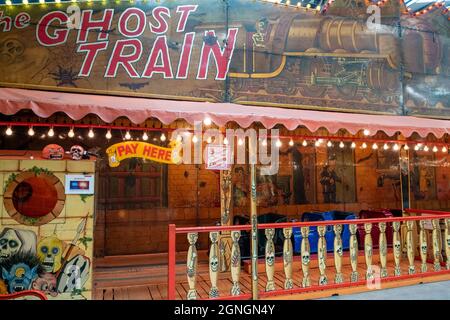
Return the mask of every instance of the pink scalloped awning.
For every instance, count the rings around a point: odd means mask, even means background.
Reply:
[[[404,116],[374,115],[331,112],[265,107],[247,106],[230,103],[216,103],[181,101],[126,97],[54,92],[8,88],[0,88],[0,113],[12,115],[23,109],[31,110],[40,117],[46,118],[57,112],[65,112],[71,119],[78,120],[89,114],[96,114],[105,122],[110,123],[119,117],[128,117],[134,124],[139,124],[152,117],[159,119],[163,124],[168,124],[177,119],[183,119],[192,124],[196,121],[200,121],[208,116],[218,125],[223,125],[230,121],[235,121],[244,129],[254,122],[260,122],[267,128],[271,128],[277,124],[282,124],[291,131],[301,125],[313,132],[322,127],[326,128],[330,133],[335,133],[340,129],[347,129],[352,135],[363,129],[369,129],[372,133],[381,130],[390,136],[398,132],[407,137],[416,132],[423,137],[431,133],[440,138],[445,134],[450,132],[450,121]]]

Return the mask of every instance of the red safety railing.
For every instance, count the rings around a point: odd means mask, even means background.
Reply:
[[[10,294],[6,294],[4,295],[0,294],[0,300],[14,300],[22,298],[26,299],[28,297],[33,297],[38,299],[36,300],[47,300],[46,296],[43,292],[35,290],[24,290],[26,291],[22,291]]]
[[[307,227],[309,231],[312,227],[321,228],[321,226],[341,226],[340,236],[344,225],[370,226],[369,231],[365,230],[364,249],[357,249],[356,265],[361,266],[358,262],[359,252],[363,250],[366,260],[369,253],[371,261],[373,254],[372,233],[371,228],[374,223],[380,228],[380,223],[392,227],[391,231],[396,234],[402,240],[400,249],[402,254],[401,260],[405,260],[403,249],[407,250],[407,258],[410,268],[418,258],[424,263],[435,263],[433,270],[422,271],[418,270],[405,274],[389,275],[379,278],[379,282],[385,282],[444,274],[450,274],[450,238],[449,234],[450,222],[450,212],[430,210],[406,209],[403,213],[410,216],[383,218],[344,220],[333,220],[306,222],[294,222],[258,224],[258,230],[281,229],[287,229]],[[168,256],[168,288],[167,299],[176,300],[176,235],[186,234],[211,233],[226,231],[251,231],[251,225],[216,226],[194,227],[183,227],[177,228],[175,224],[170,224],[168,232],[169,241]],[[321,290],[359,286],[367,284],[368,280],[355,280],[338,283],[325,283],[306,286],[299,286],[286,289],[264,290],[259,290],[259,297],[265,297],[283,295]],[[432,235],[432,240],[428,242],[428,237],[419,237],[425,225],[413,223],[421,221],[435,221],[432,229],[426,229]],[[252,299],[250,292],[245,294],[233,295],[228,294],[207,299]],[[444,222],[445,241],[442,241],[440,223]],[[417,243],[412,239],[413,230],[419,230]],[[334,250],[334,256],[350,257],[352,253],[345,255]],[[428,258],[429,248],[433,248],[434,261]],[[423,244],[426,244],[426,259],[420,252]],[[382,254],[387,257],[388,246],[385,242],[386,252]],[[393,254],[397,248],[390,244]],[[442,258],[442,251],[445,251],[446,261]],[[395,232],[394,224],[401,226]],[[265,258],[267,263],[268,252],[266,248]],[[325,250],[325,260],[329,253]],[[378,252],[381,261],[382,252]],[[420,255],[415,255],[418,248]],[[321,254],[317,253],[317,257],[319,260]],[[296,256],[291,255],[293,262]],[[443,265],[446,270],[440,270]],[[437,258],[440,266],[436,265]],[[329,232],[323,227],[325,233]],[[362,232],[360,227],[357,232]],[[283,256],[287,253],[284,249]],[[311,253],[307,252],[308,258]],[[336,239],[336,229],[334,235]],[[303,264],[303,260],[298,261]],[[336,264],[330,266],[336,267]],[[366,245],[370,242],[370,246]],[[361,274],[361,278],[365,275]]]

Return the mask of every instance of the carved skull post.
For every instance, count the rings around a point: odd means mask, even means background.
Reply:
[[[351,282],[357,282],[359,279],[359,275],[357,270],[358,258],[358,242],[356,234],[357,230],[357,225],[355,224],[351,224],[349,225],[350,233],[351,233],[349,243],[350,241],[350,261],[352,270],[351,277]]]
[[[415,267],[414,263],[415,253],[414,243],[413,234],[414,221],[408,221],[406,222],[407,230],[407,234],[406,238],[407,242],[407,255],[409,263],[409,267],[408,272],[411,275],[415,273]]]
[[[302,237],[301,248],[302,270],[303,274],[302,285],[304,287],[309,287],[310,285],[310,276],[309,272],[310,258],[310,254],[309,233],[309,227],[301,227],[301,233]]]
[[[425,220],[420,220],[419,223],[420,229],[419,238],[420,246],[421,266],[421,272],[427,272],[427,253],[428,249],[427,242],[427,233],[425,227]]]
[[[187,238],[189,243],[189,247],[187,257],[187,276],[189,288],[187,295],[187,300],[193,300],[197,299],[196,285],[197,267],[197,261],[198,263],[197,254],[196,243],[198,239],[198,233],[188,233]]]
[[[284,228],[283,231],[284,236],[283,251],[283,257],[285,277],[286,277],[284,285],[284,289],[292,289],[293,287],[292,272],[292,266],[293,254],[291,238],[292,234],[292,228]]]
[[[400,276],[401,274],[401,270],[400,266],[402,250],[401,246],[400,227],[400,222],[396,221],[394,222],[393,223],[393,236],[394,256],[394,260],[395,264],[394,269],[394,275],[396,276]]]
[[[333,228],[335,234],[334,241],[334,257],[336,272],[335,279],[335,283],[343,283],[342,265],[343,247],[341,235],[342,231],[342,225],[335,225]]]
[[[233,193],[232,174],[233,171],[232,168],[229,170],[220,170],[220,180],[221,218],[221,225],[232,225],[232,191]],[[220,266],[219,271],[224,272],[229,270],[231,262],[231,251],[232,241],[230,231],[222,231],[219,236],[219,262]]]
[[[318,226],[317,228],[319,236],[318,245],[318,250],[319,268],[320,276],[319,281],[319,285],[325,285],[328,283],[328,279],[326,275],[326,261],[327,249],[325,235],[326,230],[326,226]]]
[[[441,269],[440,263],[441,259],[441,244],[440,246],[441,238],[441,232],[439,223],[439,219],[433,219],[432,222],[433,229],[432,234],[433,247],[434,263],[434,270],[436,271],[440,271]]]
[[[379,225],[380,232],[379,241],[379,247],[380,261],[381,267],[380,276],[383,278],[388,276],[387,267],[387,248],[386,227],[386,223],[384,222],[380,222]]]
[[[241,256],[239,244],[239,239],[241,234],[240,231],[232,231],[231,234],[232,242],[233,240],[231,255],[231,274],[233,285],[231,291],[231,295],[234,296],[240,295],[241,292],[239,283],[241,268]]]
[[[267,280],[266,287],[266,291],[274,291],[275,289],[274,277],[275,269],[275,251],[274,244],[273,240],[275,232],[275,229],[271,228],[265,230],[266,239],[265,252],[265,261]]]
[[[218,242],[219,232],[210,232],[209,236],[211,241],[211,244],[209,256],[209,272],[211,284],[209,295],[210,298],[217,298],[219,295],[219,291],[217,285],[218,276],[219,268],[219,253]]]
[[[373,246],[371,232],[372,228],[372,224],[370,223],[365,223],[364,225],[365,233],[364,246],[365,250],[366,272],[366,279],[371,281],[374,277],[374,273],[372,268]]]

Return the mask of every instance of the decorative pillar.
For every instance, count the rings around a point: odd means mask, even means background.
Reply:
[[[387,267],[387,249],[386,228],[386,223],[384,222],[380,222],[379,225],[380,234],[379,239],[379,245],[380,261],[381,267],[380,276],[383,278],[388,276]]]
[[[419,238],[420,246],[421,266],[421,272],[427,272],[427,254],[428,250],[427,241],[427,232],[425,228],[425,220],[420,220],[419,223],[420,229]]]
[[[219,232],[210,232],[209,236],[211,241],[210,253],[209,254],[209,272],[211,284],[209,295],[210,298],[217,298],[219,295],[219,291],[217,285],[218,276],[219,270],[219,256],[218,240]]]
[[[232,180],[232,168],[229,170],[220,170],[220,188],[221,210],[221,225],[223,226],[232,225],[232,193],[233,189]],[[220,268],[220,272],[224,272],[230,270],[231,257],[231,253],[232,241],[230,231],[222,231],[219,236],[219,251],[220,253],[219,258]]]
[[[411,275],[415,273],[415,268],[414,264],[415,252],[413,236],[413,233],[414,221],[408,221],[406,222],[407,230],[407,255],[409,263],[409,267],[408,272]]]
[[[372,224],[371,223],[368,223],[364,224],[365,233],[364,246],[365,250],[366,272],[366,279],[371,281],[374,277],[374,273],[372,269],[372,268],[373,246],[371,232],[372,228]]]
[[[318,246],[319,271],[320,272],[319,285],[325,285],[328,283],[328,279],[326,275],[326,261],[327,249],[325,235],[326,230],[326,226],[318,226],[317,229],[319,235]]]
[[[335,234],[334,241],[334,259],[336,271],[335,279],[335,283],[343,283],[342,265],[343,247],[341,235],[343,229],[342,225],[334,225],[333,228]]]
[[[252,299],[256,301],[259,297],[258,286],[258,244],[257,209],[256,176],[256,169],[255,164],[250,163],[251,191],[250,203],[251,225],[251,241],[252,263]],[[253,150],[252,140],[253,139],[249,139],[249,150]],[[250,152],[249,157],[251,160],[252,155]]]
[[[441,248],[440,244],[441,240],[441,234],[439,222],[439,219],[433,219],[432,222],[433,229],[432,234],[433,247],[434,261],[434,270],[436,271],[440,271],[441,269],[440,263],[441,259]]]
[[[304,287],[309,287],[310,285],[310,275],[309,271],[310,261],[310,254],[309,233],[309,227],[301,227],[301,233],[302,237],[301,248],[302,270],[303,274],[302,285]]]
[[[274,279],[275,265],[275,251],[273,239],[274,238],[275,230],[275,229],[270,228],[272,229],[267,229],[265,230],[266,240],[265,250],[266,274],[267,276],[266,291],[274,291],[275,289]]]
[[[401,242],[400,231],[400,227],[401,225],[399,221],[395,221],[394,223],[393,221],[393,229],[394,231],[393,236],[394,256],[395,267],[394,268],[394,275],[396,276],[400,276],[401,274],[401,267],[400,267],[402,251]]]
[[[233,243],[232,242],[231,259],[231,274],[233,285],[231,291],[231,295],[234,296],[240,295],[241,291],[239,282],[241,270],[241,256],[239,244],[239,240],[241,235],[241,231],[232,231],[231,236]]]
[[[292,272],[292,266],[293,254],[291,237],[292,235],[292,228],[284,228],[283,231],[284,238],[283,251],[283,257],[285,277],[284,289],[292,289],[293,287]]]
[[[450,270],[450,230],[450,219],[445,219],[445,234],[444,232],[445,238],[445,244],[446,262],[446,266],[447,270]]]
[[[189,243],[189,247],[187,257],[187,276],[189,289],[187,293],[187,300],[193,300],[197,299],[196,285],[197,267],[198,258],[196,246],[196,243],[198,239],[198,233],[188,233],[187,238]]]
[[[358,242],[356,234],[357,230],[357,225],[355,224],[350,224],[349,227],[351,235],[350,236],[350,261],[352,270],[351,277],[351,282],[357,282],[359,279],[359,275],[357,270],[358,258]]]

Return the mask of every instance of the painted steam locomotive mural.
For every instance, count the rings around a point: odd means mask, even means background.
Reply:
[[[200,0],[196,1],[162,1],[143,4],[92,3],[23,6],[7,6],[0,9],[0,61],[4,67],[0,72],[0,85],[57,90],[209,101],[227,101],[244,104],[396,114],[418,114],[449,118],[450,98],[449,79],[450,67],[449,14],[439,9],[417,18],[403,13],[405,8],[395,0],[373,10],[372,2],[363,0],[337,0],[324,11],[291,7],[258,1],[236,0]]]

